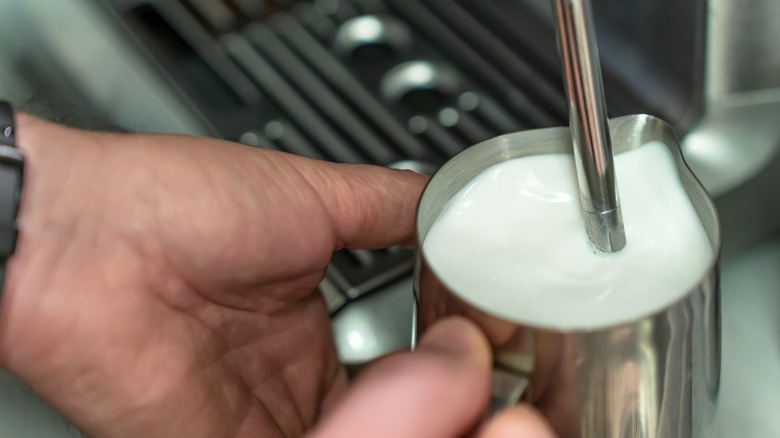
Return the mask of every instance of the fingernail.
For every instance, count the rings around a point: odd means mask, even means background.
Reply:
[[[418,350],[433,351],[455,356],[462,356],[471,354],[477,347],[479,336],[476,328],[469,322],[461,318],[450,318],[439,322],[432,326],[423,336],[418,346]]]

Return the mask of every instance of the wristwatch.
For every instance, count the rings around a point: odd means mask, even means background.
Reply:
[[[15,131],[13,111],[12,107],[8,102],[0,101],[0,298],[2,294],[7,260],[14,254],[18,233],[16,223],[21,197],[24,165],[24,154],[15,147]]]

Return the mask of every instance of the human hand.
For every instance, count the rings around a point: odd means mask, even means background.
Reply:
[[[212,140],[178,136],[90,133],[68,129],[27,117],[19,117],[19,142],[28,159],[17,252],[9,263],[0,315],[0,362],[89,434],[108,437],[165,436],[209,437],[298,436],[309,430],[323,413],[332,413],[320,432],[327,436],[329,424],[340,424],[338,412],[350,412],[350,400],[361,400],[360,383],[348,394],[345,374],[336,356],[325,306],[316,290],[333,251],[342,248],[380,248],[412,240],[414,209],[425,179],[415,174],[368,166],[343,166]],[[475,422],[486,397],[486,368],[454,396],[441,400],[442,406],[469,406],[460,418],[453,417],[461,431]],[[385,374],[380,370],[366,376],[362,388]],[[408,361],[411,356],[399,355],[384,362]],[[344,398],[339,408],[331,409],[335,400]]]

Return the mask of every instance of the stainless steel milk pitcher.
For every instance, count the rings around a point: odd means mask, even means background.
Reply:
[[[462,315],[477,323],[489,338],[495,357],[493,389],[494,404],[499,405],[516,402],[519,396],[539,409],[562,438],[669,438],[712,437],[714,412],[719,389],[720,357],[719,255],[721,238],[717,213],[713,202],[684,162],[676,136],[669,125],[653,116],[625,116],[609,122],[616,155],[654,141],[660,141],[667,145],[675,158],[680,179],[705,229],[713,250],[712,263],[696,285],[679,300],[664,309],[630,322],[602,329],[563,331],[529,325],[520,320],[503,319],[482,311],[445,286],[429,266],[422,251],[418,251],[415,279],[417,322],[416,333],[421,333],[436,320],[449,315]],[[500,162],[530,155],[572,152],[569,128],[551,128],[509,134],[473,146],[452,159],[435,174],[424,191],[418,210],[417,229],[420,249],[431,226],[451,198],[482,171]]]

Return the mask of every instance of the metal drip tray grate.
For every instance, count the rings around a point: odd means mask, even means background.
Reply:
[[[519,0],[319,0],[315,1],[117,0],[108,3],[129,33],[216,136],[248,144],[330,161],[387,165],[411,162],[432,170],[467,146],[504,133],[531,128],[566,125],[567,112],[552,24],[534,8]],[[410,272],[413,259],[411,251],[393,249],[382,251],[341,251],[334,256],[324,293],[333,312],[349,301]],[[604,73],[611,116],[648,111],[648,105],[606,67]]]

